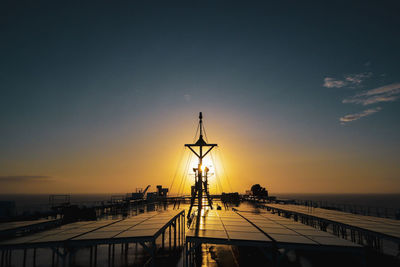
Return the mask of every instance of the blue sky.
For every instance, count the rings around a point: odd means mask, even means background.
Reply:
[[[48,1],[26,2],[4,1],[0,4],[0,59],[0,122],[2,126],[0,142],[0,174],[6,182],[12,176],[38,176],[65,177],[64,169],[55,169],[50,161],[56,157],[61,162],[64,154],[83,155],[90,159],[101,146],[108,147],[125,142],[131,138],[137,142],[146,142],[147,131],[155,135],[161,132],[171,133],[177,127],[193,128],[192,122],[199,110],[209,115],[212,125],[233,125],[234,132],[227,131],[223,134],[240,136],[252,146],[260,142],[291,147],[309,153],[325,155],[337,150],[337,158],[363,165],[374,161],[380,169],[390,169],[390,173],[375,179],[388,179],[390,187],[400,185],[399,152],[400,77],[398,65],[400,61],[399,4],[395,1],[278,1],[271,3],[260,1],[233,2],[229,1],[156,2],[120,1],[107,2],[99,1]],[[19,183],[9,190],[20,189],[23,184]]]

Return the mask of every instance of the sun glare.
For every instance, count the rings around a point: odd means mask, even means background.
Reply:
[[[203,159],[202,166],[201,168],[204,173],[206,166],[209,170],[209,172],[207,173],[211,174],[215,173],[215,164],[209,155],[208,155],[204,158]],[[194,174],[194,173],[193,169],[198,167],[198,163],[199,163],[197,158],[193,157],[191,160],[189,172],[189,174]],[[215,158],[214,159],[215,161]]]
[[[207,173],[208,177],[209,189],[211,194],[219,194],[228,191],[230,187],[225,171],[224,165],[218,152],[212,151],[207,156],[203,158],[202,167],[203,175],[205,175],[205,168],[209,168]],[[176,182],[175,190],[181,194],[182,192],[185,194],[190,194],[191,190],[191,187],[194,183],[195,175],[195,171],[198,167],[198,159],[191,151],[187,150],[185,156],[183,156],[180,166],[180,170],[179,181]]]

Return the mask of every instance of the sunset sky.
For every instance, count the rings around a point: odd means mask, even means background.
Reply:
[[[400,193],[400,6],[397,1],[247,1],[142,1],[106,1],[0,1],[0,193],[66,193],[131,192],[148,184],[170,186],[177,167],[182,169],[183,144],[192,142],[197,127],[198,111],[202,111],[209,141],[219,144],[215,164],[220,170],[223,190],[243,192],[257,182],[272,192],[317,193]],[[187,192],[192,181],[187,181]]]

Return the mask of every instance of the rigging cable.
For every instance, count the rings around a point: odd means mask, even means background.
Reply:
[[[192,155],[188,155],[188,157],[182,174],[180,184],[178,190],[178,197],[180,194],[181,190],[183,190],[182,187],[183,181],[185,180],[185,176],[188,169],[188,165],[190,164]]]
[[[184,192],[186,184],[188,173],[189,169],[188,171],[188,167],[184,175],[184,178],[182,190],[182,197],[184,197]],[[190,157],[190,161],[188,162],[191,162],[193,156],[191,153]]]
[[[225,168],[222,160],[222,156],[220,156],[220,161],[223,168],[223,173],[225,174],[227,182],[231,191],[232,192],[233,192],[228,176],[225,170]],[[221,194],[222,192],[222,185],[220,179],[218,179],[217,172],[216,168],[214,168],[216,173],[217,180],[220,186]],[[207,134],[205,129],[204,122],[203,123],[203,129],[205,138],[207,143],[208,143],[208,141]],[[215,162],[217,161],[214,161],[212,151],[210,154],[214,165],[215,167]],[[218,146],[216,150],[217,151],[220,153],[219,148]],[[222,181],[222,176],[221,179]],[[216,155],[217,157],[217,154]]]
[[[180,155],[178,163],[176,167],[174,176],[173,177],[172,182],[169,188],[170,192],[172,192],[172,189],[175,181],[178,174],[179,168],[182,163],[182,162],[184,158],[184,156],[185,148],[183,147],[180,152]]]
[[[216,160],[214,160],[213,152],[214,154],[213,150],[212,152],[210,152],[211,159],[213,163],[214,167],[215,175],[217,183],[217,186],[219,186],[220,193],[224,192],[223,191],[222,184],[221,185],[219,174],[216,167],[217,167],[216,164]]]
[[[181,157],[176,168],[175,172],[170,188],[171,192],[175,181],[181,165],[184,158],[185,147],[184,146],[181,152]],[[188,156],[188,160],[185,165],[181,179],[178,189],[177,194],[177,196],[179,196],[181,189],[184,190],[182,187],[182,183],[185,177],[184,177],[186,172],[188,168],[188,164],[190,164],[191,160],[191,156]],[[196,130],[193,142],[195,142],[199,131],[199,125],[198,123]]]
[[[230,187],[231,192],[233,192],[232,187],[230,183],[230,181],[224,165],[224,161],[222,157],[222,153],[218,147],[217,146],[217,150],[220,156],[221,162],[221,164],[223,168],[224,173],[226,177],[226,179],[228,183],[229,189]]]
[[[219,176],[217,172],[216,166],[216,162],[213,157],[213,151],[210,152],[210,153],[212,164],[213,162],[215,172],[215,176],[217,181],[217,185],[219,185],[220,189],[221,194],[223,192],[221,182],[220,184]],[[205,127],[204,122],[203,122],[202,126],[204,134],[205,140],[208,144],[208,139]]]
[[[199,132],[199,125],[201,124],[197,124],[197,126],[195,134],[193,141],[193,143],[196,141],[197,135]]]
[[[204,134],[204,136],[206,140],[205,140],[208,144],[208,140],[205,128],[204,123],[203,121],[202,126],[202,127]]]

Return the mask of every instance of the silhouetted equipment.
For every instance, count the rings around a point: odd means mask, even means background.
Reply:
[[[0,201],[0,219],[4,218],[8,218],[14,216],[16,212],[16,208],[15,201]]]
[[[202,204],[203,192],[206,193],[208,206],[212,209],[212,201],[208,189],[208,174],[209,170],[207,167],[203,168],[202,163],[203,159],[213,148],[217,146],[217,144],[208,144],[204,141],[203,136],[202,111],[199,114],[199,125],[200,133],[199,138],[196,143],[192,144],[185,144],[185,147],[187,147],[196,155],[199,160],[198,167],[193,169],[195,173],[195,183],[192,187],[191,202],[187,217],[190,218],[190,214],[194,204],[197,196],[198,202],[198,210],[200,211],[202,208]],[[204,154],[203,148],[207,148]],[[198,151],[194,150],[198,147]]]
[[[151,192],[147,193],[147,195],[146,199],[149,200],[166,200],[168,191],[169,191],[168,188],[163,188],[162,185],[158,185],[156,186],[157,190],[156,192]]]
[[[83,221],[92,220],[97,220],[96,211],[94,207],[80,207],[77,205],[69,205],[71,206],[64,207],[63,210],[63,221],[64,223],[68,223],[81,220]]]
[[[162,185],[157,185],[157,192],[159,197],[165,198],[167,197],[168,189],[169,188],[163,188]]]
[[[265,188],[260,186],[260,184],[256,184],[251,187],[251,190],[252,194],[255,198],[262,199],[267,199],[268,197],[268,192]]]
[[[142,189],[136,189],[137,192],[133,193],[130,194],[132,195],[128,198],[131,200],[141,200],[145,198],[145,195],[150,186],[149,184],[145,189],[145,190],[142,191]]]
[[[143,192],[143,195],[145,195],[145,193],[146,193],[150,186],[151,185],[148,185]]]
[[[49,198],[49,204],[52,209],[68,206],[70,205],[70,195],[50,195]]]
[[[223,192],[221,196],[221,201],[224,203],[233,203],[238,204],[240,201],[240,197],[238,192],[229,193],[225,193]]]
[[[124,202],[126,198],[125,199],[125,195],[112,195],[110,201],[110,203],[114,204],[117,203],[122,203]]]

